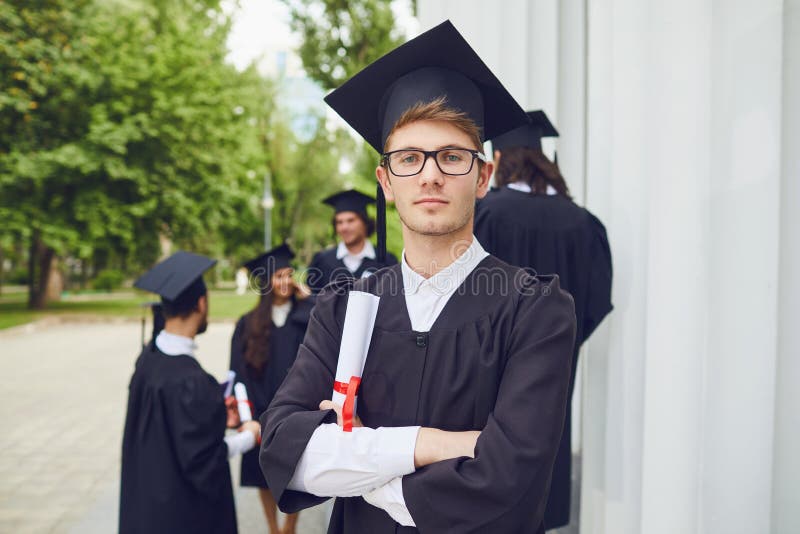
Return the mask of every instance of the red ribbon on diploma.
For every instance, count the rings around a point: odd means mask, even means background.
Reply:
[[[352,376],[348,384],[334,380],[334,390],[337,392],[346,396],[344,404],[342,408],[343,431],[347,432],[351,432],[353,427],[353,423],[355,403],[355,399],[360,383],[360,377]]]

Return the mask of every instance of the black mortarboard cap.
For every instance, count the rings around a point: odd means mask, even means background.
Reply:
[[[464,111],[482,130],[482,139],[491,139],[526,122],[524,111],[451,23],[446,21],[402,45],[372,63],[325,97],[325,101],[377,151],[381,154],[389,132],[402,113],[418,102],[426,103],[445,96],[448,106]]]
[[[173,302],[185,298],[197,298],[207,291],[202,277],[205,272],[215,264],[217,261],[201,255],[183,251],[179,251],[155,266],[134,282],[135,287],[158,294],[165,300]]]
[[[375,199],[361,192],[352,189],[337,193],[328,197],[323,200],[324,203],[334,207],[336,213],[347,211],[352,211],[366,215],[367,211],[367,205],[375,203]]]
[[[497,137],[491,139],[492,146],[492,150],[502,150],[507,148],[520,147],[528,147],[541,149],[541,138],[546,137],[558,137],[559,133],[542,110],[527,112],[528,120],[527,124]]]
[[[481,129],[481,140],[490,139],[526,123],[525,112],[455,28],[448,20],[402,45],[372,63],[325,97],[325,101],[378,152],[382,153],[388,134],[402,114],[417,103],[427,103],[444,96],[447,106],[465,112]],[[385,199],[379,185],[377,191],[377,215],[378,261],[385,261]]]
[[[268,279],[278,270],[291,266],[291,260],[296,256],[288,244],[284,243],[247,262],[243,264],[253,275]]]

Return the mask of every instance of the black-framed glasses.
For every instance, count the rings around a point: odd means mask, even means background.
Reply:
[[[486,156],[477,150],[459,148],[446,148],[438,150],[428,151],[414,149],[403,149],[384,153],[382,157],[383,162],[388,165],[389,169],[396,177],[408,177],[421,173],[429,156],[433,158],[438,168],[443,174],[455,176],[465,175],[471,172],[476,158],[486,163]]]

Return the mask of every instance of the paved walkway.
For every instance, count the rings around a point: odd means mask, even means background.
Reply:
[[[116,531],[118,503],[121,441],[127,398],[127,387],[139,349],[140,331],[137,322],[101,324],[58,324],[35,329],[16,328],[11,332],[0,332],[0,444],[0,533],[55,533],[108,534]],[[227,369],[233,324],[212,323],[207,332],[198,338],[198,358],[205,369],[218,378],[224,378]],[[243,534],[267,531],[256,490],[238,487],[238,459],[230,463],[235,485],[239,531]],[[301,513],[298,534],[322,534],[325,530],[327,508],[323,505]]]
[[[139,349],[140,326],[133,322],[62,324],[0,332],[0,427],[4,430],[0,434],[0,533],[42,533],[107,534],[116,532],[117,521],[121,441],[127,398],[127,387]],[[233,324],[212,323],[207,332],[198,338],[198,359],[207,371],[220,379],[226,375]],[[238,487],[239,459],[231,461],[240,534],[266,533],[267,529],[256,490]],[[297,534],[320,534],[325,533],[329,503],[301,513]],[[577,525],[572,525],[553,534],[578,534]],[[573,507],[577,509],[578,493],[575,487]]]

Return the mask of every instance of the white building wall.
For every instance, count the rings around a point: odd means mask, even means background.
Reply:
[[[583,473],[581,507],[581,533],[800,533],[800,420],[799,312],[800,232],[800,37],[800,0],[543,0],[499,2],[419,0],[422,31],[449,17],[526,109],[545,108],[563,135],[558,141],[559,163],[576,199],[597,214],[607,226],[615,261],[614,312],[589,342],[582,364]]]
[[[786,0],[784,4],[783,33],[783,60],[781,186],[779,287],[778,296],[778,344],[777,381],[775,404],[775,442],[773,462],[772,511],[772,533],[777,534],[794,534],[800,532],[800,433],[800,331],[800,309],[797,304],[800,293],[800,210],[798,206],[800,195],[800,10],[800,0]]]

